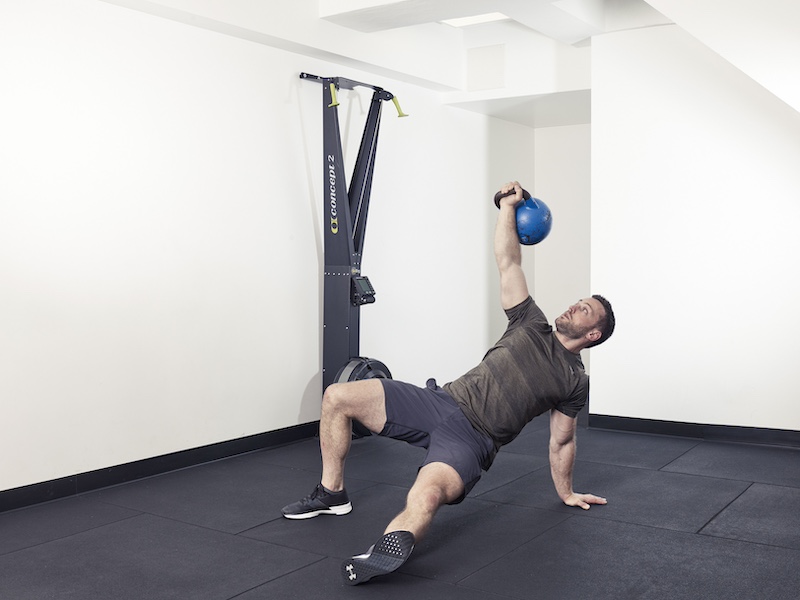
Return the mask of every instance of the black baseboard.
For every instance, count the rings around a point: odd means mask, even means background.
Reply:
[[[221,459],[252,451],[275,447],[313,437],[318,434],[319,421],[177,452],[62,478],[12,489],[0,492],[0,512],[6,511],[82,493]]]
[[[593,414],[589,414],[589,427],[592,428],[696,438],[709,441],[717,441],[795,447],[800,447],[800,431],[747,427],[735,426],[713,425],[643,419],[626,417]]]

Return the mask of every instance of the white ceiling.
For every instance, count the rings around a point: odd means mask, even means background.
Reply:
[[[590,46],[593,35],[668,24],[679,26],[796,110],[800,111],[800,0],[294,0],[290,3],[278,0],[102,0],[161,17],[422,86],[443,93],[444,103],[537,128],[590,122]],[[518,77],[510,84],[470,89],[461,80],[465,57],[479,47],[494,44],[507,44],[506,60],[513,75],[537,62],[535,54],[516,44],[520,39],[545,41],[555,48],[558,78],[564,73],[580,73],[567,84],[550,89],[535,86],[548,77]],[[442,20],[497,12],[505,14],[509,20],[456,30],[440,24]],[[584,72],[572,62],[566,69],[561,63],[578,55],[585,64]],[[528,87],[516,85],[522,80]]]
[[[668,23],[667,19],[643,0],[319,0],[320,17],[341,26],[367,33],[440,22],[449,19],[499,12],[520,24],[555,40],[568,44],[582,43],[597,34],[623,29]],[[491,23],[479,27],[492,27]]]
[[[589,44],[592,36],[618,30],[666,24],[671,22],[643,0],[319,0],[320,17],[339,26],[366,33],[419,27],[451,19],[491,13],[502,13],[517,25],[515,31],[529,30],[532,35],[542,35],[559,43],[582,48]],[[521,94],[518,90],[497,88],[493,93],[473,94],[450,94],[449,102],[455,106],[532,127],[546,127],[589,123],[591,116],[591,95],[586,78],[586,89],[555,90],[545,94]],[[465,33],[492,40],[492,30],[498,31],[497,39],[508,30],[508,22],[478,24],[465,28]]]
[[[796,66],[800,51],[800,1],[794,0],[319,0],[319,18],[361,32],[373,32],[427,25],[449,19],[496,12],[503,13],[519,25],[562,43],[577,47],[590,45],[592,36],[609,32],[675,23],[800,112],[800,70]],[[588,122],[590,94],[579,92],[553,94],[553,98],[535,97],[499,97],[459,102],[461,107],[536,127]],[[501,26],[497,23],[472,26],[486,29]]]

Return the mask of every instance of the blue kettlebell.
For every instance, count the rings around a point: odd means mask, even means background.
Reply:
[[[544,240],[550,232],[552,225],[552,215],[550,209],[542,200],[533,197],[523,188],[523,201],[516,208],[516,222],[518,235],[521,245],[534,245]],[[499,200],[504,195],[498,192],[495,197],[495,204],[499,207]]]

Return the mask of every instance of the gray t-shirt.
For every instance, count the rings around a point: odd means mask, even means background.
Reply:
[[[588,399],[589,380],[579,355],[567,351],[556,337],[541,309],[528,297],[524,302],[506,311],[509,323],[504,335],[487,353],[481,363],[461,377],[442,386],[456,401],[473,426],[490,437],[497,448],[512,441],[532,418],[554,408],[570,417],[575,418]]]

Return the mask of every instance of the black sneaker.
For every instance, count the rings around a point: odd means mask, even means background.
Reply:
[[[298,502],[285,506],[282,510],[283,516],[289,519],[306,519],[315,517],[322,514],[341,515],[348,514],[353,509],[345,489],[339,492],[332,493],[328,491],[319,483],[312,493]]]
[[[364,554],[350,558],[342,563],[342,575],[345,583],[349,585],[356,585],[366,582],[376,576],[387,574],[394,571],[407,561],[413,550],[415,541],[413,534],[407,531],[394,531],[384,535]]]

